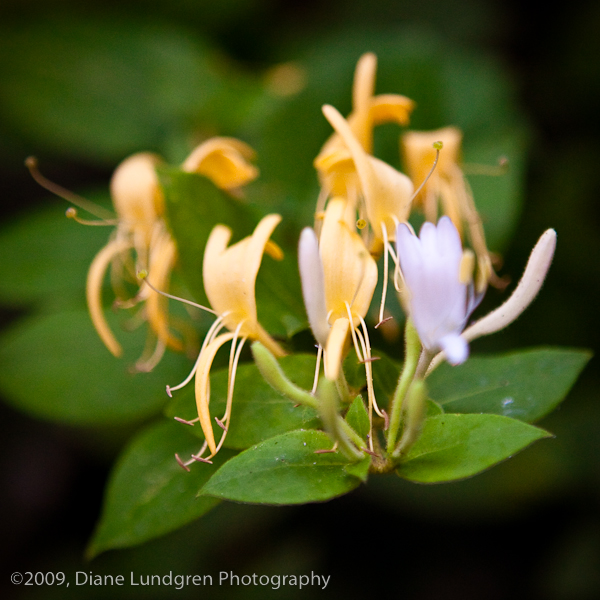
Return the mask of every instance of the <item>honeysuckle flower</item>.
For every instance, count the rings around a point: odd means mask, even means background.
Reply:
[[[486,244],[483,226],[461,168],[461,153],[462,133],[457,127],[446,127],[434,131],[424,132],[412,131],[404,134],[401,143],[407,171],[416,187],[426,180],[426,182],[413,200],[413,205],[422,207],[426,219],[434,224],[437,220],[439,206],[445,215],[449,216],[461,235],[466,224],[470,241],[477,258],[475,286],[479,293],[483,292],[490,280],[498,285],[500,281],[494,273]],[[432,145],[440,140],[443,144],[443,150],[439,155],[435,170],[427,177],[436,158],[436,151]]]
[[[539,239],[532,251],[523,274],[519,283],[509,298],[499,307],[475,322],[462,332],[461,337],[465,344],[480,337],[494,333],[506,327],[516,320],[535,298],[539,292],[545,279],[552,261],[556,245],[556,232],[552,229],[548,229]],[[445,352],[441,352],[432,361],[428,372],[430,372],[446,357]]]
[[[334,198],[327,204],[319,241],[311,228],[305,228],[301,234],[299,246],[299,264],[304,300],[311,328],[320,348],[324,350],[325,377],[335,381],[340,374],[341,365],[351,337],[359,360],[365,363],[370,413],[373,409],[383,416],[376,403],[372,381],[371,350],[367,328],[364,318],[369,308],[377,281],[377,267],[360,236],[349,227],[345,218],[346,200],[342,198]]]
[[[281,258],[281,251],[269,238],[281,219],[279,215],[273,214],[265,217],[259,222],[252,235],[228,247],[232,231],[222,224],[214,227],[207,242],[203,262],[203,281],[206,294],[217,318],[207,334],[194,367],[186,380],[177,386],[166,388],[169,394],[187,384],[195,374],[195,390],[198,418],[205,436],[206,443],[202,450],[187,463],[180,463],[185,466],[196,460],[208,460],[217,453],[224,441],[231,413],[236,368],[242,348],[247,339],[260,341],[274,356],[282,356],[286,353],[281,347],[264,329],[258,321],[255,294],[256,279],[263,255],[266,251],[276,258]],[[209,410],[210,392],[209,373],[218,349],[230,340],[232,344],[230,354],[228,392],[225,415],[216,422],[225,430],[217,446],[215,439]],[[208,459],[200,457],[207,446],[210,451]],[[228,332],[220,333],[223,328],[228,328]]]
[[[231,193],[253,180],[259,175],[258,169],[249,162],[255,158],[255,151],[247,144],[234,138],[224,137],[214,137],[207,140],[194,149],[181,166],[184,171],[198,173],[211,179],[216,186]]]
[[[467,359],[469,351],[467,342],[461,335],[469,316],[478,302],[468,281],[469,274],[462,273],[468,254],[464,254],[458,230],[447,216],[440,218],[437,226],[429,222],[423,224],[418,238],[405,223],[397,227],[396,240],[399,263],[404,283],[404,301],[423,346],[430,354],[443,350],[449,362],[455,365],[462,363]]]
[[[377,61],[376,54],[366,52],[359,60],[356,66],[352,97],[353,109],[347,119],[350,129],[366,154],[372,154],[374,126],[390,122],[407,125],[415,103],[407,97],[395,94],[385,94],[374,96],[375,80]],[[337,131],[326,142],[313,163],[318,172],[326,196],[342,196],[350,199],[356,192],[358,182],[354,162],[345,142]]]
[[[143,314],[156,338],[156,347],[152,353],[145,353],[135,366],[140,370],[150,370],[158,363],[166,347],[182,351],[183,345],[170,331],[167,298],[151,291],[150,286],[142,285],[134,297],[128,300],[121,300],[127,296],[123,283],[128,279],[135,281],[135,272],[145,271],[151,285],[161,291],[168,290],[171,272],[177,259],[177,249],[164,220],[164,199],[155,168],[163,162],[159,156],[149,153],[138,153],[124,160],[116,170],[111,180],[110,189],[117,220],[117,227],[108,244],[98,253],[89,269],[87,287],[87,301],[92,321],[102,341],[115,356],[122,355],[122,348],[106,322],[101,301],[101,288],[106,271],[111,265],[118,306],[129,307],[144,302]],[[194,149],[182,165],[183,170],[207,176],[220,189],[237,194],[241,186],[256,178],[258,171],[249,161],[254,158],[254,151],[247,144],[232,138],[215,137],[207,140]],[[134,265],[130,264],[132,250],[134,255]]]
[[[147,270],[156,286],[163,288],[168,287],[170,274],[176,259],[176,248],[163,220],[164,200],[154,168],[161,162],[160,157],[149,153],[138,153],[126,159],[118,166],[111,180],[110,187],[111,196],[118,220],[116,229],[108,243],[95,257],[88,272],[86,292],[88,306],[92,321],[101,339],[112,354],[118,357],[122,354],[122,348],[106,322],[101,300],[102,283],[108,266],[112,266],[113,284],[118,298],[124,296],[123,285],[128,278],[135,282],[135,271]],[[160,359],[166,346],[181,350],[183,344],[169,331],[166,299],[154,296],[146,286],[142,286],[134,298],[128,301],[119,301],[124,305],[134,305],[147,299],[145,315],[157,339],[156,347],[151,356],[141,358],[136,365],[141,370],[150,370]],[[131,264],[131,251],[135,251],[134,265]]]
[[[393,261],[397,260],[389,243],[395,239],[396,228],[399,223],[407,220],[410,212],[413,189],[411,179],[384,162],[366,153],[354,135],[348,123],[335,108],[327,105],[322,108],[324,114],[348,148],[360,182],[360,190],[364,201],[365,215],[371,227],[372,237],[370,244],[370,252],[377,255],[383,248],[384,260],[384,275],[382,299],[379,314],[379,323],[383,322],[383,316],[387,289],[388,271],[388,254],[392,255]]]

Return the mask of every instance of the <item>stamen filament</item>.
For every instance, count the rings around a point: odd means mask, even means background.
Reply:
[[[30,156],[25,161],[25,165],[29,171],[33,179],[42,187],[48,191],[58,196],[91,214],[101,219],[114,219],[114,214],[98,205],[78,195],[51,181],[41,174],[38,168],[38,162],[36,157]]]

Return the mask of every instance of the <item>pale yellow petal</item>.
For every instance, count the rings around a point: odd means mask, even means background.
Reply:
[[[162,291],[168,291],[170,275],[175,262],[177,253],[175,244],[170,235],[165,234],[157,243],[151,254],[148,276],[154,287]],[[160,340],[166,345],[176,351],[183,351],[183,346],[181,341],[174,337],[169,328],[168,305],[167,298],[153,291],[148,296],[146,303],[146,309],[148,321],[152,329]]]
[[[335,320],[329,334],[325,351],[324,366],[327,379],[336,380],[339,374],[346,348],[348,339],[348,334],[350,330],[350,324],[348,318],[342,317]]]
[[[102,292],[102,282],[108,266],[114,258],[114,257],[130,248],[129,243],[122,239],[116,239],[109,242],[96,256],[92,262],[89,269],[87,279],[86,292],[87,302],[92,322],[98,334],[105,345],[114,356],[119,357],[122,353],[122,348],[112,333],[105,319],[101,298]]]
[[[211,233],[206,246],[203,263],[203,272],[204,288],[211,305],[219,315],[224,315],[224,321],[229,329],[234,330],[240,322],[244,321],[244,326],[240,332],[241,336],[256,339],[258,328],[255,294],[255,283],[266,245],[273,231],[282,218],[273,214],[265,217],[260,221],[252,235],[229,247],[227,245],[231,236],[231,229],[222,225],[216,226]]]
[[[164,213],[164,199],[156,174],[155,167],[162,162],[159,156],[149,153],[138,153],[126,159],[118,166],[113,175],[110,184],[111,197],[116,211],[119,217],[119,228],[132,232],[136,230],[141,233],[145,241],[144,243],[149,244],[153,226],[158,218]]]
[[[384,223],[388,232],[388,239],[393,240],[396,223],[407,220],[410,209],[410,204],[413,186],[409,178],[386,163],[367,154],[352,132],[347,122],[336,109],[326,104],[323,108],[324,114],[336,131],[340,134],[352,156],[360,182],[365,200],[367,216],[377,240],[383,240],[383,234],[381,224]]]
[[[377,281],[377,267],[359,235],[348,227],[346,220],[346,202],[339,198],[333,198],[328,204],[320,235],[319,245],[323,268],[325,293],[327,310],[331,313],[330,322],[347,314],[346,303],[350,305],[353,313],[364,317],[368,310]],[[358,322],[352,325],[357,327]]]
[[[248,161],[255,159],[255,152],[250,146],[234,138],[220,137],[214,137],[204,142],[194,149],[182,165],[184,171],[198,173],[207,177],[218,187],[225,190],[235,189],[248,183],[256,178],[259,173],[257,168]]]
[[[218,336],[203,349],[198,361],[195,378],[195,394],[199,420],[201,426],[207,443],[212,455],[216,453],[216,446],[209,407],[210,397],[209,391],[210,387],[209,378],[210,370],[216,354],[220,347],[228,341],[233,339],[234,333],[229,332]]]

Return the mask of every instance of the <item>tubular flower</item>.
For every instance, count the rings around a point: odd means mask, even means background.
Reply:
[[[499,307],[472,324],[460,336],[466,343],[483,336],[491,334],[505,328],[518,318],[521,314],[531,303],[540,291],[547,274],[553,258],[556,245],[556,232],[552,229],[548,229],[539,239],[531,253],[522,277],[517,286],[509,298]],[[445,357],[445,353],[441,352],[432,361],[428,372],[434,369]]]
[[[139,153],[128,158],[121,163],[113,175],[110,185],[111,196],[118,219],[116,230],[108,243],[93,260],[88,273],[86,295],[92,321],[100,337],[109,350],[117,357],[122,354],[122,348],[107,324],[101,302],[101,291],[104,275],[109,265],[112,269],[112,279],[117,297],[127,296],[123,285],[126,279],[135,280],[135,271],[147,270],[155,284],[162,288],[168,287],[170,274],[176,259],[176,248],[163,220],[164,200],[154,168],[162,161],[158,156],[148,153]],[[164,298],[156,297],[143,285],[133,299],[117,301],[124,306],[132,306],[146,299],[145,316],[157,338],[156,347],[151,357],[141,358],[137,365],[140,370],[150,370],[160,359],[167,345],[175,349],[182,349],[181,342],[172,335],[169,329],[166,303]],[[136,263],[132,266],[130,254],[133,249]]]
[[[203,281],[206,294],[217,318],[207,334],[194,367],[187,379],[178,386],[166,388],[169,393],[186,385],[195,373],[195,391],[199,422],[205,435],[206,443],[202,449],[186,466],[195,460],[202,460],[201,455],[208,446],[210,457],[214,456],[224,442],[231,411],[236,368],[243,345],[248,338],[259,341],[277,357],[286,354],[281,347],[263,328],[258,321],[255,294],[255,281],[265,251],[277,258],[281,258],[281,251],[269,238],[281,219],[279,215],[272,214],[265,217],[259,222],[252,235],[227,248],[232,232],[228,227],[221,225],[214,227],[207,242],[203,262]],[[210,393],[209,373],[216,353],[228,341],[232,342],[230,357],[228,392],[225,416],[216,422],[225,430],[217,446],[212,426],[209,409]],[[224,327],[228,329],[227,333],[219,333]]]
[[[122,354],[122,348],[107,324],[101,302],[102,281],[109,265],[111,266],[113,285],[118,298],[128,297],[123,284],[128,279],[135,281],[135,272],[145,271],[149,282],[157,289],[163,291],[168,289],[172,270],[177,259],[177,249],[164,220],[164,199],[155,169],[162,161],[156,154],[138,153],[128,158],[119,165],[111,180],[110,189],[114,207],[118,217],[116,230],[108,244],[98,253],[89,269],[87,287],[88,306],[94,326],[107,348],[117,357]],[[182,165],[183,170],[207,176],[218,188],[236,194],[240,187],[257,177],[259,171],[249,162],[254,156],[254,151],[246,144],[236,139],[216,137],[199,144]],[[146,351],[136,365],[139,370],[151,370],[158,362],[167,346],[180,351],[184,345],[170,332],[167,299],[163,296],[152,292],[149,286],[142,285],[133,299],[117,301],[120,306],[129,307],[145,301],[144,315],[157,339],[154,351],[146,356]],[[135,264],[131,264],[130,252],[134,250]]]
[[[429,222],[423,224],[419,237],[415,236],[406,224],[400,224],[397,229],[396,242],[400,267],[405,286],[403,299],[408,308],[408,312],[425,350],[431,354],[443,349],[449,362],[455,365],[462,363],[467,359],[469,351],[467,343],[461,335],[469,316],[480,298],[476,299],[467,280],[471,276],[463,272],[472,255],[463,252],[459,233],[449,217],[442,217],[436,226]]]
[[[377,281],[377,267],[359,235],[349,228],[344,216],[347,202],[341,198],[333,198],[327,206],[319,241],[311,228],[305,228],[301,235],[299,247],[299,264],[304,300],[311,328],[319,345],[320,351],[324,350],[325,376],[336,381],[341,374],[341,366],[351,336],[359,360],[365,364],[370,413],[374,409],[383,417],[376,404],[372,383],[371,350],[366,324],[364,318],[369,308]]]
[[[356,67],[353,88],[353,110],[347,119],[350,129],[366,154],[372,154],[373,138],[373,128],[380,124],[391,122],[407,125],[415,103],[407,97],[395,94],[374,95],[377,59],[374,53],[365,53],[359,60]],[[337,131],[327,141],[313,163],[318,172],[326,196],[343,196],[351,199],[359,188],[353,159],[347,145]]]
[[[461,168],[460,163],[462,132],[453,126],[428,132],[407,132],[402,138],[401,145],[408,174],[416,186],[426,180],[425,184],[414,200],[414,205],[422,207],[426,220],[435,223],[438,217],[438,205],[452,221],[461,235],[466,224],[471,244],[477,257],[475,284],[478,293],[483,292],[490,280],[498,286],[500,281],[494,273],[486,244],[483,226]],[[437,166],[427,180],[427,176],[436,157],[436,151],[432,145],[438,141],[443,142],[443,150],[439,155]]]

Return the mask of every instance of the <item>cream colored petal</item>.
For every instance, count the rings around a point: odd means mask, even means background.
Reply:
[[[230,190],[244,185],[255,179],[259,173],[257,168],[248,161],[255,159],[255,152],[250,146],[234,138],[220,137],[214,137],[204,142],[194,149],[182,165],[183,171],[199,173],[211,179],[216,186],[225,190]]]
[[[156,221],[164,212],[164,198],[160,188],[155,167],[163,161],[159,156],[149,153],[138,153],[126,159],[118,166],[113,175],[110,184],[110,190],[113,203],[120,221],[119,227],[131,232],[138,231],[143,236],[145,244],[149,244],[152,229]]]
[[[346,202],[340,198],[333,198],[328,204],[320,235],[319,246],[323,267],[326,304],[327,310],[331,313],[330,322],[347,314],[346,303],[350,304],[353,314],[365,316],[369,307],[377,281],[377,267],[359,235],[348,227],[346,220]],[[358,320],[353,326],[358,326]]]
[[[324,114],[330,123],[343,139],[352,156],[360,182],[365,200],[367,216],[377,240],[383,240],[381,223],[385,223],[387,230],[390,234],[390,239],[393,240],[396,222],[406,221],[410,210],[410,204],[413,186],[409,178],[386,163],[367,154],[352,132],[347,122],[334,107],[326,105],[322,108]]]
[[[245,322],[240,334],[243,338],[247,336],[256,339],[258,325],[257,320],[255,293],[255,283],[265,247],[273,231],[281,220],[280,215],[273,214],[265,217],[258,224],[253,234],[230,247],[226,247],[231,235],[231,230],[223,225],[216,226],[211,233],[206,246],[203,263],[203,276],[205,291],[212,307],[221,315],[228,313],[224,320],[228,328],[234,330],[241,321]]]
[[[204,348],[199,358],[195,378],[195,394],[199,420],[201,426],[207,443],[212,455],[216,453],[216,446],[209,407],[210,397],[209,391],[210,387],[209,378],[210,370],[216,354],[220,347],[233,338],[235,334],[230,332],[218,336]]]
[[[556,232],[552,229],[548,229],[540,238],[531,253],[523,275],[517,286],[509,298],[501,306],[467,328],[463,333],[463,337],[468,341],[490,334],[505,328],[518,318],[535,298],[539,292],[545,279],[553,257],[556,245]]]
[[[165,234],[151,251],[150,265],[148,276],[151,283],[158,289],[162,291],[168,291],[170,275],[174,265],[177,254],[175,244],[170,235]],[[183,346],[181,341],[174,337],[169,329],[168,302],[167,298],[153,291],[148,296],[146,304],[147,319],[153,331],[164,344],[177,351],[183,351]]]
[[[120,239],[116,239],[109,242],[96,256],[92,262],[89,269],[87,279],[86,292],[87,302],[92,322],[98,334],[105,345],[114,356],[119,357],[122,353],[122,348],[112,333],[107,323],[105,318],[101,300],[103,279],[107,268],[115,256],[129,249],[130,245],[126,240]]]
[[[372,98],[369,110],[370,121],[372,126],[375,126],[386,123],[396,123],[400,125],[408,125],[411,113],[415,106],[415,102],[409,98],[401,95],[393,94],[381,94]]]
[[[325,350],[324,365],[326,375],[328,379],[337,380],[345,352],[348,336],[350,329],[350,324],[347,318],[343,317],[335,320],[331,329],[327,342]]]

